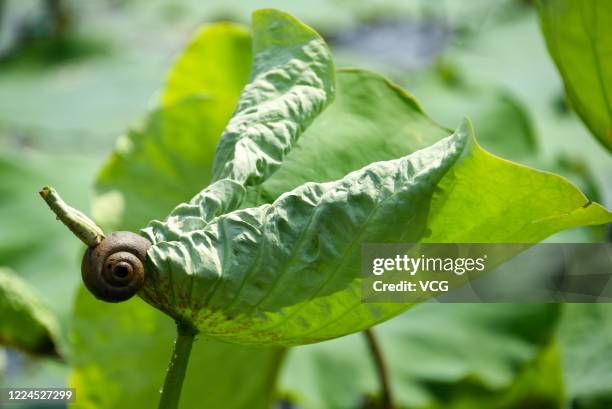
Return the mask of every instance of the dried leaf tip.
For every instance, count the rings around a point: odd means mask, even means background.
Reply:
[[[65,203],[54,188],[46,186],[39,191],[40,195],[61,222],[65,225],[82,241],[89,247],[93,247],[99,244],[105,236],[101,228],[94,223],[91,219],[81,212]]]

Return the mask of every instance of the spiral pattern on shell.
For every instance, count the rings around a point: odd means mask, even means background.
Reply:
[[[152,245],[147,239],[135,233],[123,231],[109,233],[96,247],[89,247],[83,257],[82,266],[82,278],[89,291],[98,299],[109,302],[119,302],[127,300],[137,293],[143,287],[145,276],[145,262],[147,250]]]

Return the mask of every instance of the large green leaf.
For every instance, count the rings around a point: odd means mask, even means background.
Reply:
[[[392,394],[397,407],[414,409],[453,408],[520,408],[559,409],[562,398],[562,383],[557,351],[549,346],[555,333],[559,309],[557,305],[463,304],[421,304],[398,317],[373,328],[387,366]],[[289,352],[280,380],[281,392],[300,407],[306,409],[342,409],[357,408],[365,395],[378,395],[380,386],[364,336],[356,334],[324,343],[293,348]]]
[[[334,67],[329,49],[323,40],[314,30],[287,14],[274,10],[261,10],[253,13],[253,45],[254,57],[250,80],[241,94],[235,113],[226,128],[218,145],[213,166],[213,180],[229,178],[245,184],[259,184],[278,168],[301,134],[325,107],[332,101],[335,92]]]
[[[608,150],[612,151],[612,27],[609,23],[612,19],[612,3],[606,0],[585,0],[581,1],[563,0],[540,0],[541,24],[549,51],[555,62],[563,79],[567,93],[575,110],[590,130]]]
[[[278,290],[276,279],[254,280],[253,290],[242,292],[244,282],[275,274],[262,274],[260,269],[275,265],[266,260],[279,261],[279,272],[283,272],[281,254],[294,246],[290,238],[277,239],[260,226],[275,226],[274,217],[262,217],[263,207],[222,216],[201,230],[191,231],[174,242],[167,242],[178,237],[177,232],[167,235],[159,232],[148,235],[153,242],[160,242],[149,254],[154,270],[143,295],[149,302],[178,319],[193,323],[206,333],[233,341],[289,344],[318,341],[361,329],[389,317],[400,308],[391,308],[374,319],[361,315],[364,307],[359,305],[359,297],[353,294],[353,303],[336,287],[336,295],[345,307],[340,323],[327,304],[316,297],[304,304],[301,295],[313,285],[309,279],[291,280],[292,293],[280,285],[283,296],[275,300],[266,294],[266,289]],[[599,205],[592,203],[577,189],[563,178],[506,161],[489,154],[472,141],[463,157],[442,180],[435,192],[427,222],[427,236],[412,238],[432,242],[537,242],[558,231],[575,226],[606,223],[612,219],[612,215]],[[382,143],[395,149],[375,149],[381,142],[366,128],[348,120],[331,122],[324,120],[337,109],[358,111],[349,119],[366,117],[375,123],[377,111],[372,108],[385,105],[372,103],[372,95],[387,95],[382,90],[396,94],[396,101],[415,118],[426,134],[440,135],[445,132],[427,119],[413,99],[381,78],[367,72],[352,71],[339,74],[339,90],[369,100],[367,116],[360,111],[367,102],[351,100],[345,106],[341,97],[321,118],[325,131],[317,130],[319,119],[315,122],[281,169],[262,185],[262,199],[273,197],[297,185],[310,181],[306,178],[325,179],[351,171],[351,166],[385,159],[401,149],[410,152],[424,139],[418,132],[413,139],[403,138],[396,132]],[[343,142],[359,149],[347,150],[326,135],[335,135],[336,126],[344,137]],[[313,276],[316,289],[317,277],[328,266],[315,258],[311,260],[318,268]],[[325,310],[320,322],[309,322],[304,313],[311,308],[313,317]],[[358,272],[358,261],[352,266],[347,262],[347,268]],[[369,88],[367,93],[355,91],[360,85]],[[349,280],[344,283],[349,294],[352,289]],[[335,154],[343,160],[324,159]],[[281,196],[280,209],[287,213]],[[276,202],[270,209],[273,216],[277,207]],[[394,237],[387,231],[383,238]],[[260,245],[271,241],[274,245]],[[358,279],[355,271],[351,279]],[[307,263],[304,271],[310,271]],[[256,275],[250,272],[259,269]]]
[[[425,232],[429,202],[439,180],[451,169],[469,143],[467,127],[462,127],[454,135],[402,159],[374,163],[348,175],[341,180],[324,184],[308,183],[283,195],[272,204],[237,211],[215,218],[202,229],[182,234],[176,241],[170,241],[166,235],[155,235],[150,228],[143,231],[154,244],[147,253],[150,266],[141,297],[179,321],[189,323],[203,332],[221,339],[254,344],[303,344],[341,336],[367,328],[399,310],[401,306],[354,303],[359,300],[361,242],[415,242],[420,240]],[[176,237],[172,230],[169,237]]]
[[[7,269],[0,268],[0,318],[0,344],[12,346],[33,354],[53,356],[59,356],[58,346],[56,345],[58,333],[58,325],[54,316],[47,308],[33,289],[24,281]]]

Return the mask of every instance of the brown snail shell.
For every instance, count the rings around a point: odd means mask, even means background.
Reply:
[[[147,239],[135,233],[124,231],[117,231],[109,234],[96,246],[88,248],[83,257],[82,266],[82,278],[89,291],[98,299],[109,302],[120,302],[129,299],[141,289],[144,283],[146,253],[151,244]]]

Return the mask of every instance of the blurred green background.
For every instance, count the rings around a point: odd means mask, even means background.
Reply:
[[[568,105],[561,80],[546,49],[534,3],[528,0],[311,0],[307,1],[185,0],[0,0],[0,266],[11,268],[35,288],[60,321],[59,346],[69,356],[72,306],[80,283],[79,266],[82,247],[55,221],[37,195],[38,188],[51,184],[76,208],[89,209],[88,199],[97,170],[113,148],[116,138],[152,108],[168,67],[200,24],[213,21],[230,20],[248,24],[253,9],[275,6],[294,15],[315,28],[329,41],[338,67],[356,66],[370,68],[386,75],[413,93],[434,120],[453,129],[465,115],[472,117],[481,144],[506,158],[565,175],[578,185],[591,199],[612,207],[612,158],[593,138]],[[403,401],[418,407],[434,407],[427,402],[452,400],[457,407],[517,407],[510,396],[528,384],[536,390],[538,376],[529,374],[561,352],[562,360],[551,366],[565,365],[564,377],[539,388],[539,396],[567,396],[576,408],[600,408],[573,397],[590,393],[611,396],[611,363],[590,373],[595,358],[562,345],[589,342],[591,352],[609,349],[605,339],[612,334],[612,313],[604,306],[577,306],[565,308],[562,314],[578,318],[546,332],[536,319],[544,315],[555,325],[559,308],[547,307],[523,312],[522,307],[501,305],[484,314],[472,311],[478,307],[420,306],[397,322],[383,325],[380,333],[406,332],[399,345],[389,345],[391,360],[419,360],[413,367],[398,366],[396,373]],[[368,362],[355,364],[356,356],[366,355],[361,338],[350,338],[300,348],[301,354],[290,352],[279,379],[281,397],[302,402],[304,408],[363,407],[363,396],[377,388]],[[38,359],[8,348],[0,351],[0,386],[66,386],[69,366],[56,360]],[[550,241],[601,241],[608,234],[602,229],[581,229],[560,233]],[[492,406],[474,403],[449,386],[462,384],[464,391],[488,391],[487,399],[496,399],[496,393],[503,390],[505,400]],[[547,333],[562,331],[577,320],[587,326],[561,333],[559,343],[548,343]],[[495,347],[474,348],[475,342],[506,345],[509,353],[496,355]],[[530,408],[564,406],[554,398],[543,403],[533,399]],[[520,336],[507,334],[523,324]],[[525,334],[541,333],[542,339],[530,339]],[[435,328],[446,328],[452,335],[436,333]],[[453,323],[470,322],[469,330]],[[438,358],[444,350],[448,359]]]

